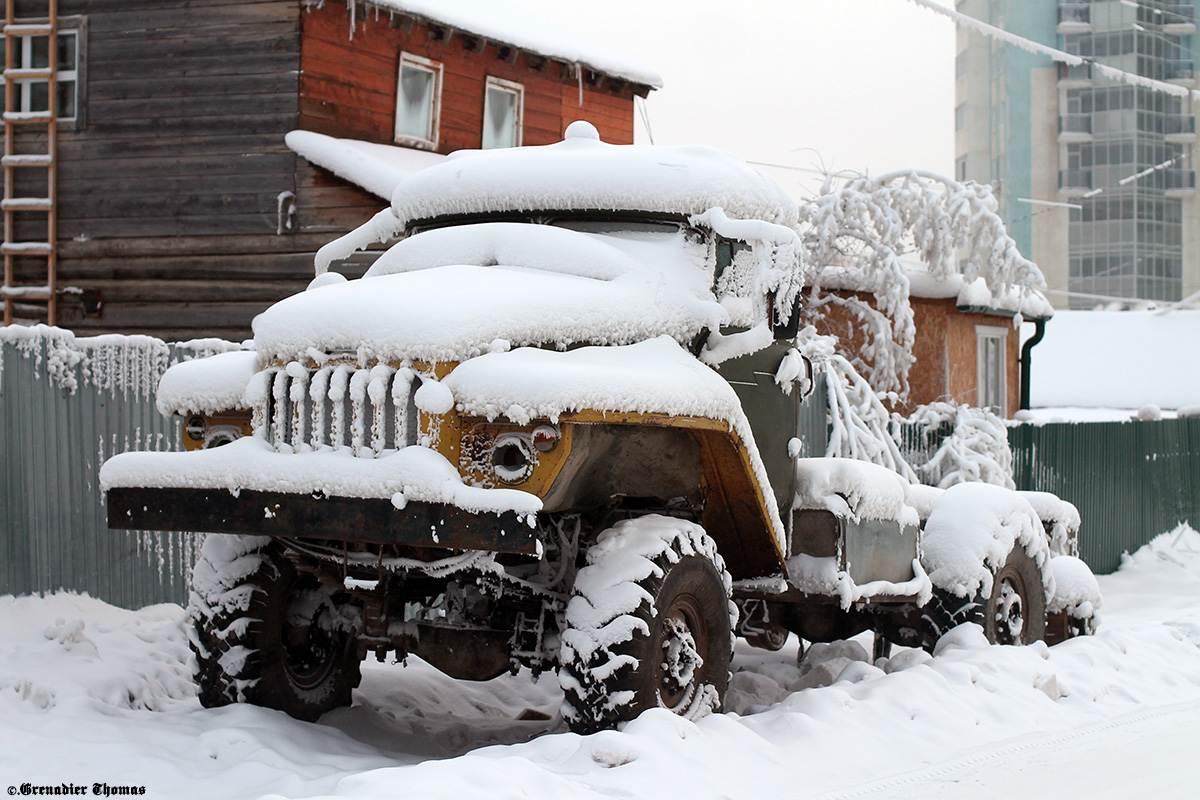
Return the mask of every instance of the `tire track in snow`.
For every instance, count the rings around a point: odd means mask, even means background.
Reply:
[[[835,790],[812,796],[811,800],[866,800],[872,798],[885,798],[892,800],[929,794],[929,787],[940,782],[957,783],[956,777],[983,768],[996,768],[1020,756],[1036,755],[1039,762],[1045,762],[1056,753],[1086,742],[1102,743],[1103,735],[1182,715],[1197,715],[1196,726],[1200,730],[1200,700],[1144,710],[1052,734],[1027,736],[1006,745],[981,745],[968,753],[929,767],[879,779],[854,787]],[[1069,760],[1060,758],[1063,772],[1067,771]],[[1138,771],[1138,764],[1126,762],[1130,771]],[[1133,733],[1125,741],[1135,741]],[[1017,761],[1015,766],[1019,767],[1027,762]]]

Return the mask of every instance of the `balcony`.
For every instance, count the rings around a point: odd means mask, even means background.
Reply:
[[[1089,86],[1092,80],[1092,65],[1088,63],[1077,65],[1070,65],[1063,63],[1059,63],[1059,85],[1064,88],[1079,88]]]
[[[1092,171],[1088,169],[1070,169],[1059,171],[1059,192],[1067,196],[1081,196],[1092,189]]]
[[[1196,140],[1196,121],[1193,115],[1170,115],[1165,118],[1164,125],[1164,139],[1170,143],[1188,143]]]
[[[1195,8],[1189,4],[1176,4],[1168,6],[1164,6],[1162,10],[1162,30],[1164,34],[1175,35],[1189,35],[1195,33],[1196,29],[1194,18]]]
[[[1091,8],[1089,4],[1074,2],[1066,2],[1058,4],[1058,15],[1057,32],[1061,34],[1087,32],[1091,30]]]
[[[1167,169],[1164,174],[1165,193],[1167,197],[1180,198],[1195,195],[1195,174],[1194,170]]]
[[[1092,118],[1090,114],[1076,114],[1060,115],[1058,139],[1062,142],[1083,142],[1092,140]]]
[[[1170,82],[1190,85],[1194,82],[1195,74],[1195,68],[1192,60],[1169,60],[1165,62],[1165,78]]]

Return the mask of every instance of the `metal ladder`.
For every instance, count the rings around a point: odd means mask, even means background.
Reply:
[[[0,288],[4,303],[4,326],[14,322],[14,307],[17,302],[46,302],[48,325],[57,325],[57,191],[58,41],[58,0],[49,0],[46,22],[22,23],[16,19],[16,0],[6,0],[4,84],[4,151],[0,160],[4,173],[4,193],[0,206],[4,219],[4,238],[0,246],[4,262],[4,281]],[[32,36],[47,36],[47,66],[41,67],[23,67],[14,63],[18,38]],[[21,109],[18,82],[21,78],[47,82],[48,109],[43,111],[25,111]],[[46,280],[44,284],[19,286],[15,284],[15,262],[18,257],[37,257],[46,259]],[[15,215],[19,212],[45,213],[46,217],[46,239],[24,240],[16,238]],[[47,172],[45,197],[16,197],[17,171],[43,168]],[[39,153],[17,153],[16,136],[18,129],[45,126],[47,151]],[[28,46],[30,39],[24,39],[20,44]]]

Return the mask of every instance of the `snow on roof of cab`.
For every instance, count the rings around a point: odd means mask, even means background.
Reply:
[[[641,212],[692,216],[720,206],[730,218],[753,219],[789,226],[797,225],[797,203],[780,185],[733,154],[713,148],[697,146],[614,145],[601,142],[594,126],[582,120],[570,124],[563,141],[550,145],[490,150],[462,150],[449,155],[444,162],[419,172],[400,183],[392,197],[392,209],[401,224],[447,216],[511,212],[566,211]]]
[[[600,72],[656,88],[662,88],[663,78],[655,71],[578,33],[553,23],[526,9],[503,0],[367,0],[372,4],[409,14],[551,58],[579,64]]]

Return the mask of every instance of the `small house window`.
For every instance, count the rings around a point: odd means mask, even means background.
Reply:
[[[965,129],[967,125],[967,104],[964,103],[957,106],[954,113],[955,125],[955,130],[957,131]]]
[[[977,359],[977,406],[988,408],[1002,417],[1007,417],[1007,328],[978,325],[976,329]]]
[[[74,120],[78,114],[79,30],[60,30],[57,36],[57,118],[64,120]],[[9,37],[13,45],[12,64],[14,70],[44,70],[50,67],[50,37],[45,34],[30,34]],[[45,112],[49,110],[49,80],[46,76],[14,77],[16,110],[23,113]]]
[[[482,144],[483,149],[515,147],[522,145],[523,88],[521,84],[488,76],[486,84]]]
[[[437,147],[442,77],[442,64],[409,53],[401,53],[398,76],[394,139],[396,143],[429,149]]]

